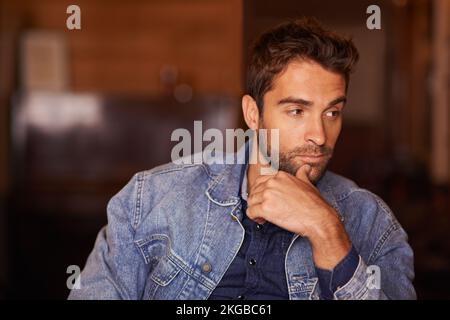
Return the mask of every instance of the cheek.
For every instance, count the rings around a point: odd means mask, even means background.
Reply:
[[[275,128],[281,128],[283,122],[280,114],[274,110],[269,106],[268,106],[263,109],[262,115],[261,113],[260,118],[260,125],[264,128],[270,129]]]
[[[282,127],[279,131],[280,133],[280,150],[283,152],[295,149],[304,144],[304,130],[301,126],[297,126],[293,128],[291,128],[287,126]]]
[[[278,129],[279,139],[279,144],[281,147],[287,142],[292,139],[297,140],[299,139],[293,138],[297,136],[298,128],[293,127],[295,126],[290,127],[290,123],[286,121],[282,114],[278,112],[266,112],[260,122],[260,128],[268,129],[268,133],[270,136],[271,129]]]
[[[327,136],[328,144],[330,145],[334,145],[339,137],[342,126],[342,121],[340,120],[336,123],[334,123],[328,126],[327,131]]]

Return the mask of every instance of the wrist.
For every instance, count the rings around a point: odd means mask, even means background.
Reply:
[[[317,243],[323,244],[328,242],[332,243],[342,237],[342,233],[345,233],[345,230],[335,210],[331,208],[326,210],[320,222],[313,225],[309,228],[308,233],[308,238],[312,244]]]
[[[308,237],[312,248],[314,261],[317,267],[330,270],[332,269],[347,255],[351,248],[351,243],[343,226],[335,212],[334,214],[327,219],[324,223],[313,228]]]

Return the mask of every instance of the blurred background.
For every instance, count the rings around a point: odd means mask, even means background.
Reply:
[[[59,0],[17,1],[0,0],[0,298],[65,299],[68,295],[66,270],[69,265],[83,266],[99,230],[106,222],[106,202],[124,186],[134,173],[170,161],[171,133],[176,128],[193,129],[193,120],[203,120],[204,128],[245,128],[240,113],[240,97],[244,94],[245,72],[249,44],[261,32],[287,19],[314,15],[328,27],[353,37],[362,57],[350,83],[348,104],[344,118],[344,127],[330,168],[381,196],[390,206],[409,235],[415,253],[416,289],[420,299],[450,298],[450,198],[449,69],[450,1],[446,0],[327,0],[313,1],[291,0],[264,1],[258,0],[120,0],[63,1]],[[368,30],[366,8],[374,3],[381,8],[381,30]],[[66,28],[67,6],[77,4],[81,10],[81,30]]]

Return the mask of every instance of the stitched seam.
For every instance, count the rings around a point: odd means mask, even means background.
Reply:
[[[211,289],[213,288],[213,284],[210,280],[206,278],[201,276],[197,276],[194,272],[192,268],[191,268],[179,257],[173,252],[171,252],[168,256],[169,259],[173,262],[182,270],[193,278],[195,279],[204,285],[208,288]]]
[[[156,234],[151,236],[144,239],[141,239],[134,241],[139,250],[143,257],[147,265],[148,264],[152,261],[152,260],[162,258],[162,256],[149,257],[147,253],[145,252],[144,251],[143,247],[147,245],[150,242],[154,240],[166,240],[169,245],[169,252],[170,250],[170,240],[166,235],[162,234]]]
[[[135,206],[134,219],[133,224],[133,228],[135,231],[140,221],[141,215],[141,203],[143,186],[143,182],[145,178],[145,172],[143,173],[139,173],[137,176],[137,182],[136,180],[137,188],[137,193]]]
[[[203,232],[202,239],[201,239],[199,247],[197,249],[198,252],[194,261],[196,261],[196,264],[198,264],[199,260],[200,254],[202,250],[208,227],[208,221],[210,213],[210,208],[211,206],[209,200],[208,203],[207,210],[206,221],[205,226]]]
[[[372,253],[369,257],[368,262],[368,264],[372,264],[370,263],[375,260],[375,259],[378,255],[386,241],[392,233],[394,231],[398,230],[398,224],[394,223],[393,222],[387,230],[386,230],[378,241],[376,246]]]
[[[362,188],[353,188],[347,193],[343,194],[336,198],[337,201],[341,201],[344,200],[353,194],[353,193],[358,192],[367,193],[373,195],[375,195],[374,194],[367,190]]]
[[[242,238],[238,246],[239,247],[234,248],[233,251],[235,253],[233,257],[226,268],[227,271],[228,270],[231,264],[236,257],[240,248],[242,245],[244,237],[242,237]],[[234,213],[239,206],[239,204],[236,204],[234,208],[232,210],[230,214],[231,216],[235,216]],[[217,283],[218,284],[219,284],[224,276],[225,276],[226,270],[218,280]],[[239,225],[242,230],[245,234],[245,231],[241,223],[239,221]],[[207,298],[211,295],[212,291],[214,288],[214,286],[212,286]]]
[[[225,201],[219,201],[215,199],[211,196],[210,191],[214,190],[215,187],[222,182],[225,177],[225,173],[223,171],[222,173],[218,178],[214,179],[205,192],[209,200],[220,206],[223,206],[234,205],[239,202],[237,197],[233,197],[234,199],[235,200]]]

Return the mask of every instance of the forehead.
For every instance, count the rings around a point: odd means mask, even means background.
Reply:
[[[319,97],[332,98],[337,95],[345,95],[345,81],[344,76],[334,72],[328,71],[318,64],[309,60],[296,60],[289,63],[287,67],[278,75],[274,79],[271,90],[267,93],[278,97],[283,96],[283,97],[292,96],[311,99]]]

